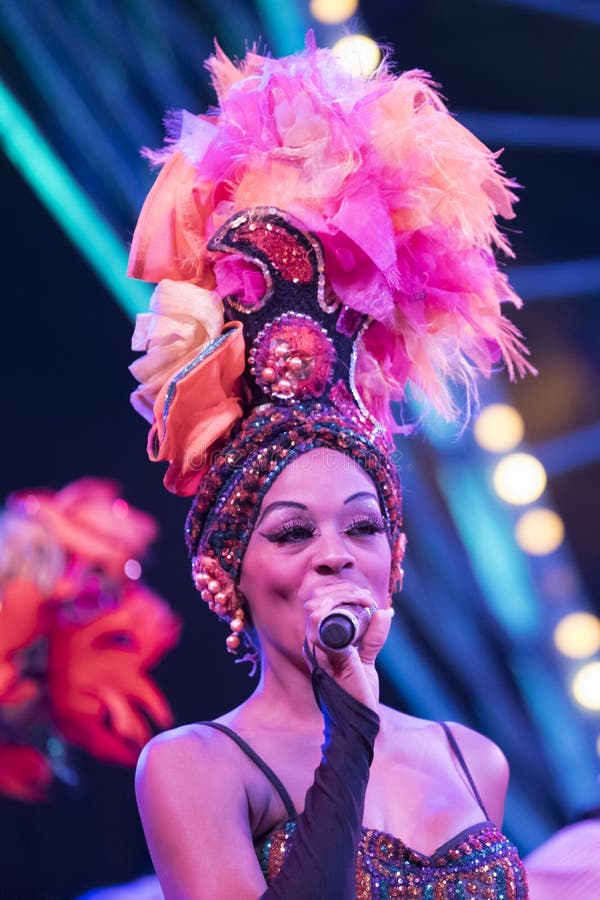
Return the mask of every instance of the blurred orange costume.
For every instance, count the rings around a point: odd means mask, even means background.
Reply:
[[[118,494],[113,483],[85,477],[57,492],[41,491],[11,496],[0,522],[0,792],[25,801],[43,800],[55,774],[53,766],[72,778],[62,758],[64,741],[83,747],[98,758],[134,766],[139,751],[151,735],[149,720],[164,728],[171,724],[170,708],[147,672],[177,640],[180,623],[165,602],[150,590],[128,576],[127,571],[137,574],[136,560],[156,536],[157,527],[151,516],[131,508]],[[55,766],[56,748],[60,747],[60,764]]]

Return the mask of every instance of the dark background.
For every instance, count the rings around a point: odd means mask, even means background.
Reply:
[[[436,477],[443,460],[482,465],[468,435],[444,448],[420,435],[403,451],[407,530],[412,554],[400,623],[406,652],[425,659],[440,693],[430,701],[386,663],[383,698],[417,713],[452,718],[458,708],[463,720],[493,735],[508,752],[516,793],[507,826],[526,851],[588,804],[599,803],[597,782],[589,776],[600,719],[569,706],[566,669],[554,659],[548,635],[559,611],[576,605],[579,597],[600,613],[600,560],[597,519],[600,502],[600,330],[598,238],[600,115],[597,68],[600,4],[590,2],[554,4],[469,0],[454,2],[363,2],[355,27],[392,46],[399,69],[426,68],[442,86],[451,107],[493,148],[504,146],[503,165],[524,187],[510,236],[519,262],[509,268],[527,301],[523,311],[512,316],[527,336],[540,376],[503,389],[526,419],[526,445],[549,465],[548,501],[565,520],[568,543],[563,556],[535,566],[532,574],[546,618],[530,645],[516,642],[490,614]],[[234,666],[222,647],[226,631],[199,602],[190,582],[182,532],[187,503],[164,492],[160,469],[145,458],[146,423],[129,407],[131,321],[6,156],[0,156],[0,185],[4,213],[2,367],[6,412],[3,433],[3,496],[22,487],[58,487],[84,474],[117,479],[128,501],[158,517],[162,533],[144,567],[144,577],[185,617],[182,641],[154,674],[171,702],[177,723],[214,717],[241,700],[250,687],[244,668]],[[202,65],[214,33],[227,52],[243,55],[245,40],[261,35],[276,53],[282,49],[273,20],[249,0],[220,10],[202,1],[142,5],[132,2],[7,3],[0,15],[0,75],[126,246],[151,176],[136,147],[162,143],[161,112],[171,105],[202,111],[212,100]],[[77,789],[57,782],[47,803],[28,805],[0,798],[1,897],[13,900],[69,900],[90,887],[132,879],[150,868],[133,800],[132,771],[98,763],[82,752],[73,751],[80,779]],[[539,653],[564,706],[578,723],[564,784],[551,751],[553,712],[530,698],[518,659]],[[492,681],[480,683],[444,642],[444,615],[459,630],[475,622],[485,639]],[[579,588],[548,604],[543,582],[555,573],[575,580]],[[108,139],[106,155],[84,130],[75,95]],[[460,580],[472,605],[448,611],[448,586]],[[557,288],[559,272],[548,265],[588,260],[583,286],[580,266],[567,270],[566,289]],[[518,824],[521,797],[540,814],[529,832]],[[289,4],[301,25],[310,21],[303,3]],[[443,545],[455,571],[438,573]],[[330,43],[336,29],[317,28],[319,43]],[[53,89],[60,72],[67,87]],[[467,643],[461,653],[476,655]],[[500,113],[497,120],[476,116]]]

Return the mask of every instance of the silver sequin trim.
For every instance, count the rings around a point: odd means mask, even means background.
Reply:
[[[206,344],[196,357],[193,359],[173,377],[168,386],[163,411],[163,422],[164,434],[166,435],[167,420],[171,406],[175,396],[178,383],[184,378],[208,356],[215,351],[229,338],[240,331],[240,327],[235,327],[229,329],[221,334],[220,336]]]

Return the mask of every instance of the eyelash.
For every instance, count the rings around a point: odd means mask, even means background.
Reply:
[[[385,524],[382,518],[377,515],[373,514],[359,517],[349,524],[347,531],[348,530],[359,527],[369,529],[362,533],[364,534],[375,534],[384,533],[386,530]]]
[[[263,535],[273,543],[289,543],[300,542],[314,536],[316,530],[315,526],[304,521],[299,520],[284,522],[274,533]],[[369,515],[356,518],[345,529],[347,535],[358,537],[368,536],[385,532],[385,524],[379,516],[373,515]]]

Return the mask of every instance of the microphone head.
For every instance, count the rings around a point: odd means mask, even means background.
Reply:
[[[343,649],[353,643],[356,638],[358,621],[354,615],[346,610],[333,612],[326,616],[322,621],[319,626],[318,632],[321,642],[324,646],[334,650]]]

